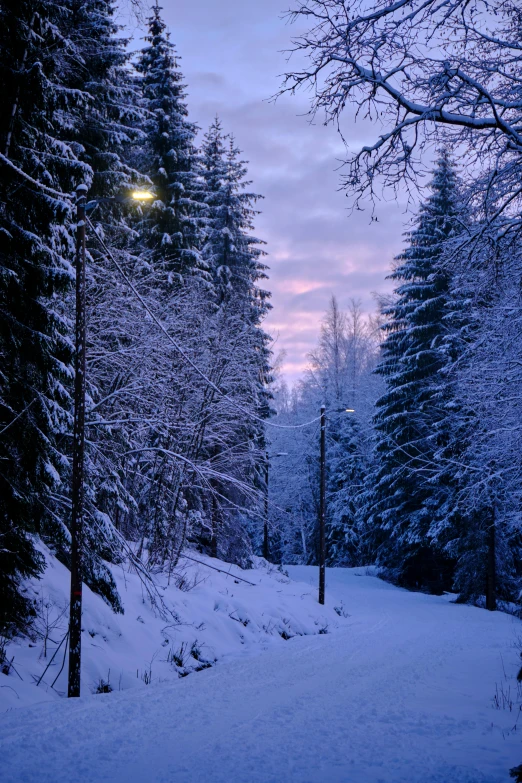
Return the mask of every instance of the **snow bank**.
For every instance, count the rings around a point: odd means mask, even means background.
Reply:
[[[345,607],[351,616],[333,633],[282,640],[280,635],[253,631],[264,605],[276,622],[282,622],[281,606],[306,627],[317,630],[317,568],[289,566],[294,583],[277,582],[280,576],[262,571],[236,572],[259,584],[237,586],[232,578],[217,574],[184,595],[172,590],[177,610],[189,613],[182,600],[192,601],[212,583],[222,591],[218,601],[227,602],[230,610],[246,603],[251,621],[245,626],[228,617],[223,605],[217,611],[204,599],[205,618],[216,619],[216,644],[230,657],[243,650],[259,650],[266,641],[272,647],[265,654],[227,661],[203,672],[155,686],[163,676],[158,659],[167,657],[158,633],[160,652],[152,667],[153,685],[146,688],[138,678],[136,689],[80,699],[65,699],[3,713],[0,722],[0,780],[4,783],[322,783],[509,783],[508,770],[521,762],[519,698],[516,687],[522,622],[511,616],[451,602],[450,597],[408,592],[367,574],[365,569],[326,569],[326,605]],[[137,622],[142,631],[155,623],[154,613],[146,613],[138,593],[135,606],[145,625],[127,610],[129,626]],[[514,705],[495,702],[495,695],[510,694]],[[203,631],[183,625],[179,634],[191,631],[199,640]],[[143,668],[154,645],[143,651]],[[133,638],[121,625],[125,644]],[[127,606],[132,588],[123,595]],[[204,573],[193,567],[187,574]],[[86,682],[99,675],[93,670]]]
[[[327,633],[344,621],[341,610],[318,606],[316,588],[289,579],[284,573],[260,558],[255,558],[255,569],[246,570],[188,551],[186,556],[195,557],[200,563],[184,558],[170,579],[165,575],[158,575],[152,586],[124,567],[111,566],[125,610],[125,615],[114,614],[101,598],[85,586],[82,628],[82,695],[159,685],[230,658],[254,654],[275,645],[283,645],[294,636]],[[13,662],[8,675],[0,674],[0,710],[64,697],[67,687],[67,664],[64,639],[68,622],[69,572],[47,549],[42,549],[48,565],[42,579],[29,581],[27,589],[34,595],[38,608],[34,639],[17,639],[6,647],[6,659]],[[228,572],[221,573],[208,566]]]

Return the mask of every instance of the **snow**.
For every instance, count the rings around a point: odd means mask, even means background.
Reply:
[[[9,711],[0,721],[0,778],[4,783],[125,782],[239,783],[508,783],[508,769],[522,761],[522,744],[514,727],[518,713],[493,708],[495,686],[507,688],[517,672],[520,622],[509,615],[451,603],[450,596],[437,597],[400,590],[359,569],[327,569],[327,613],[342,605],[349,616],[328,634],[301,636],[269,645],[263,654],[232,657],[205,671],[172,682],[154,682],[148,687],[73,700],[62,700]],[[317,569],[297,565],[288,570],[295,581],[281,587],[280,601],[287,590],[304,603],[315,598]],[[224,598],[257,616],[251,603],[256,587]],[[269,605],[270,575],[250,571],[266,584],[265,607]]]
[[[172,681],[216,662],[256,653],[277,644],[286,645],[286,638],[332,630],[344,621],[333,609],[317,606],[317,590],[293,582],[277,568],[256,557],[256,569],[246,570],[197,553],[187,552],[170,578],[156,574],[154,587],[123,566],[111,568],[126,613],[117,614],[85,585],[82,621],[82,694],[93,694],[101,683],[109,683],[113,690],[135,689]],[[14,669],[9,677],[0,676],[0,713],[7,709],[60,698],[67,692],[67,663],[59,675],[64,656],[64,645],[60,648],[52,665],[44,672],[67,629],[70,573],[44,546],[39,546],[48,563],[43,578],[28,582],[29,590],[34,594],[38,608],[35,640],[19,639],[6,648],[7,660],[14,658]],[[34,683],[44,675],[38,688]]]

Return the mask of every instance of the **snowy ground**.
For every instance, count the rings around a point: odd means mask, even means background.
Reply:
[[[139,577],[135,570],[122,566],[111,566],[124,608],[124,614],[115,614],[100,597],[85,586],[82,620],[82,695],[96,694],[100,689],[116,691],[147,688],[151,685],[164,684],[225,661],[258,653],[282,644],[296,635],[312,635],[333,630],[347,621],[330,607],[320,607],[317,602],[317,588],[297,583],[261,558],[255,558],[255,569],[246,570],[197,553],[187,552],[189,559],[183,555],[172,577],[157,574],[153,583]],[[16,639],[5,650],[6,659],[13,664],[8,677],[0,673],[0,712],[45,701],[59,701],[67,692],[67,658],[64,641],[67,627],[70,573],[44,546],[40,546],[48,564],[42,579],[28,581],[27,590],[35,598],[38,608],[34,639]]]
[[[512,688],[519,658],[515,645],[522,632],[521,623],[507,615],[449,603],[447,597],[434,597],[398,590],[363,572],[339,569],[328,571],[327,586],[329,607],[343,604],[350,617],[326,635],[304,636],[271,645],[263,654],[230,660],[180,680],[73,701],[61,700],[13,710],[0,717],[0,779],[5,783],[92,783],[300,783],[508,783],[508,768],[522,762],[522,730],[514,731],[516,712],[493,707],[495,688]],[[290,568],[292,578],[302,580],[301,596],[315,588],[316,569]]]

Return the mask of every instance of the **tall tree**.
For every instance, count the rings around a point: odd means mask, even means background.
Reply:
[[[141,228],[142,240],[151,252],[151,260],[160,267],[167,276],[170,284],[181,280],[185,274],[194,275],[204,281],[208,280],[201,254],[201,245],[203,216],[198,197],[198,178],[195,139],[198,127],[188,119],[186,88],[179,64],[179,58],[161,15],[161,7],[156,4],[148,21],[147,47],[142,50],[135,67],[141,76],[142,104],[146,114],[142,127],[146,138],[137,151],[137,166],[153,183],[156,200]]]
[[[327,521],[326,526],[327,564],[333,566],[354,566],[359,564],[360,538],[359,520],[360,516],[359,510],[368,466],[364,448],[364,443],[356,415],[347,412],[335,415],[329,425],[327,448]]]
[[[68,3],[22,1],[18,3],[3,3],[0,9],[0,81],[3,85],[5,110],[0,117],[0,434],[0,633],[22,628],[30,607],[17,589],[20,577],[40,572],[41,559],[34,547],[32,535],[43,532],[45,519],[51,517],[53,491],[58,487],[66,462],[58,437],[67,427],[68,388],[71,372],[67,323],[58,304],[71,282],[71,267],[74,245],[71,229],[72,203],[60,193],[72,193],[82,171],[74,146],[61,141],[61,126],[73,124],[81,99],[63,85],[62,74],[68,60],[70,43],[63,32],[69,11]]]
[[[430,545],[428,532],[443,498],[445,488],[430,479],[434,473],[438,439],[443,438],[444,412],[440,405],[441,379],[444,357],[439,348],[446,334],[444,322],[450,287],[450,271],[443,253],[448,241],[462,230],[462,208],[456,172],[447,152],[443,150],[437,160],[428,198],[421,206],[413,229],[407,236],[409,244],[398,258],[398,264],[390,277],[397,283],[394,302],[384,310],[386,338],[382,346],[382,360],[377,370],[386,383],[386,392],[377,402],[375,421],[377,433],[375,474],[370,478],[370,523],[377,541],[379,562],[388,568],[390,575],[403,584],[428,587],[438,591],[452,582],[444,556]]]
[[[238,461],[235,469],[247,485],[261,487],[264,461],[264,430],[260,420],[269,415],[270,352],[268,335],[262,330],[262,322],[269,309],[269,294],[258,285],[266,276],[266,267],[261,260],[264,254],[259,241],[253,234],[253,221],[257,213],[255,206],[260,197],[248,191],[247,169],[233,138],[223,134],[220,122],[217,117],[204,138],[200,154],[201,175],[204,183],[203,198],[206,208],[206,225],[203,255],[213,283],[215,313],[212,320],[215,336],[220,336],[215,345],[227,386],[258,419],[236,421],[227,438],[213,444],[209,453],[213,459],[220,459],[221,453],[236,454]],[[217,531],[225,518],[234,519],[215,506],[213,526]],[[221,494],[226,497],[225,506],[238,502],[240,494],[221,488]],[[227,416],[230,422],[231,410]]]
[[[517,601],[519,594],[521,577],[520,564],[521,542],[519,517],[520,489],[520,431],[519,389],[521,384],[518,330],[521,317],[519,299],[520,257],[517,244],[502,237],[485,252],[471,254],[463,251],[457,254],[446,321],[448,333],[442,346],[450,359],[444,370],[445,392],[442,398],[447,418],[447,436],[442,440],[438,456],[439,472],[437,480],[452,488],[430,532],[431,537],[448,552],[456,563],[454,589],[458,590],[461,599],[482,604],[485,595],[487,608],[496,609],[497,601]]]
[[[122,205],[109,200],[127,193],[138,176],[127,162],[127,150],[140,133],[136,126],[141,116],[137,91],[130,74],[127,44],[115,19],[116,4],[111,0],[68,0],[68,13],[64,21],[69,47],[68,58],[61,70],[62,81],[71,94],[79,96],[80,105],[73,122],[63,124],[59,131],[62,139],[73,147],[82,164],[82,180],[89,188],[89,197],[102,199],[101,205],[89,214],[97,230],[101,230],[107,244],[115,250],[124,251],[129,243],[129,225]],[[100,427],[94,430],[90,424],[86,452],[85,489],[86,509],[84,531],[86,544],[83,555],[84,580],[116,609],[121,607],[114,580],[103,560],[121,558],[121,549],[113,524],[114,508],[124,504],[125,493],[116,471],[108,466],[105,456],[107,433]],[[121,282],[110,260],[88,229],[87,302],[89,312],[87,334],[87,416],[93,418],[90,412],[123,381],[117,374],[121,368],[115,363],[111,374],[102,358],[107,352],[116,355],[121,346],[116,338],[122,323],[128,320],[128,302],[114,316],[114,299],[122,303]],[[67,541],[54,537],[59,555],[68,562]],[[65,304],[65,311],[72,323],[74,316],[74,302],[71,296]]]

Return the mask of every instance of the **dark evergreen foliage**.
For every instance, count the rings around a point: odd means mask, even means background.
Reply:
[[[57,439],[66,426],[67,384],[70,377],[70,344],[66,322],[60,312],[59,298],[64,296],[71,281],[71,204],[59,194],[71,192],[81,169],[71,148],[60,141],[58,127],[74,108],[77,98],[61,88],[61,69],[67,57],[67,42],[61,33],[68,10],[65,3],[23,2],[2,4],[0,11],[0,82],[3,87],[3,110],[0,119],[0,451],[0,547],[4,552],[0,574],[4,626],[13,631],[24,627],[24,600],[16,591],[21,577],[40,572],[41,560],[33,545],[33,535],[44,532],[44,524],[52,506],[52,496],[66,464]]]
[[[142,126],[145,139],[136,152],[136,163],[142,174],[147,175],[154,186],[155,201],[141,229],[141,240],[152,252],[151,260],[167,273],[170,284],[181,280],[185,274],[191,274],[205,281],[207,276],[201,253],[203,214],[198,198],[198,185],[195,140],[198,126],[189,121],[185,88],[177,54],[161,16],[161,8],[156,4],[148,23],[147,47],[143,49],[136,65],[141,78],[140,85],[145,116]]]
[[[224,136],[217,117],[202,141],[200,167],[203,185],[202,200],[206,208],[206,226],[202,254],[211,277],[214,309],[211,338],[214,352],[227,357],[226,388],[233,390],[259,420],[235,420],[227,434],[209,443],[207,453],[212,460],[219,461],[223,453],[236,457],[237,466],[233,471],[238,480],[259,490],[263,487],[263,479],[259,474],[259,463],[264,457],[264,432],[261,420],[269,415],[270,339],[260,326],[269,308],[269,294],[259,287],[259,281],[266,279],[266,267],[261,260],[264,254],[259,241],[253,234],[253,221],[257,213],[255,205],[261,196],[248,192],[247,169],[233,138]],[[212,537],[217,547],[232,534],[220,536],[219,529],[226,525],[236,530],[244,524],[234,508],[242,505],[242,494],[237,488],[221,486],[212,487],[220,493],[221,501],[212,501]]]
[[[128,68],[130,56],[125,50],[126,40],[119,37],[119,28],[114,19],[115,3],[110,0],[70,0],[70,12],[66,21],[66,32],[69,44],[68,67],[63,71],[62,78],[68,90],[81,97],[81,111],[76,112],[73,123],[65,124],[61,130],[62,136],[75,150],[82,164],[82,181],[89,186],[89,197],[107,199],[128,194],[137,175],[125,160],[126,150],[141,135],[135,127],[141,117],[137,92]],[[108,498],[123,494],[115,472],[104,458],[105,432],[91,431],[86,452],[86,522],[85,526],[84,577],[87,584],[106,599],[117,610],[122,609],[114,580],[103,559],[118,561],[121,557],[121,549],[106,513],[109,502]],[[112,307],[117,284],[110,262],[91,239],[89,246],[91,257],[87,272],[88,285],[87,298],[90,312],[87,349],[88,357],[95,357],[94,367],[88,360],[88,390],[91,399],[95,405],[110,392],[116,378],[99,373],[99,356],[102,351],[117,351],[121,346],[103,316],[106,306]],[[121,204],[103,202],[90,215],[95,223],[103,220],[105,240],[114,248],[124,248],[129,242],[129,231]],[[55,533],[51,543],[66,563],[68,556],[64,543]],[[70,298],[65,307],[72,324],[74,302]]]
[[[443,151],[438,159],[430,187],[432,193],[422,205],[413,230],[407,236],[409,245],[398,258],[398,264],[390,277],[397,283],[394,302],[384,310],[386,338],[382,347],[382,361],[377,370],[386,382],[386,393],[378,400],[375,421],[377,435],[375,472],[371,477],[369,495],[370,535],[374,537],[379,562],[399,584],[437,591],[451,587],[451,564],[442,551],[436,551],[428,534],[444,500],[445,488],[434,479],[437,473],[435,455],[444,436],[445,413],[440,400],[444,355],[440,348],[446,334],[444,319],[450,294],[451,271],[443,253],[450,239],[462,231],[462,208],[456,173],[447,152]]]
[[[367,467],[367,461],[362,449],[362,435],[356,418],[352,414],[345,413],[336,416],[329,427],[327,446],[327,522],[326,531],[327,553],[327,565],[351,567],[359,563],[360,532],[359,527],[359,509]]]

